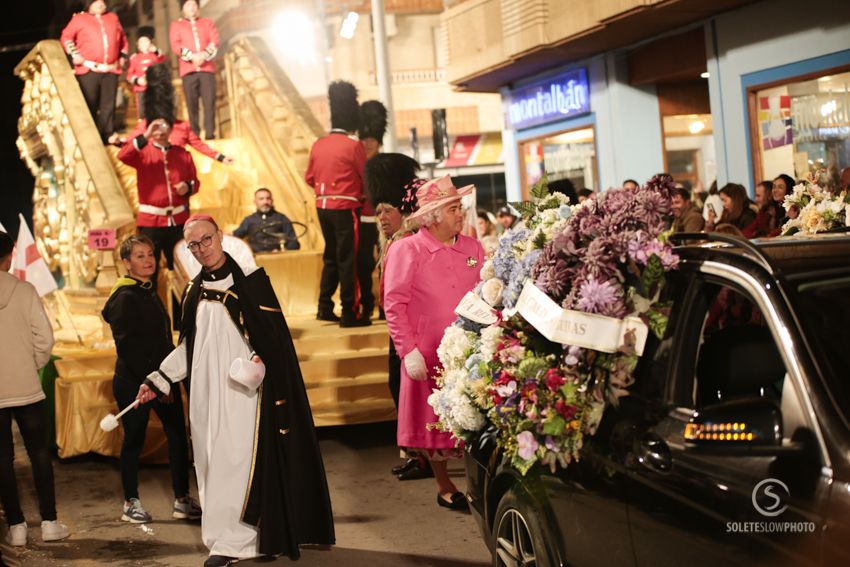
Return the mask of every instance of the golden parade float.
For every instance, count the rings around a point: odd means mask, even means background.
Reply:
[[[105,433],[98,426],[100,419],[116,410],[111,384],[116,354],[109,328],[99,314],[121,269],[115,245],[135,230],[136,182],[134,171],[117,160],[117,148],[104,146],[59,41],[40,41],[15,68],[16,75],[25,82],[17,145],[34,178],[34,234],[37,246],[60,288],[44,297],[56,333],[55,390],[56,441],[60,458],[93,452],[116,457],[120,451],[121,429]],[[238,160],[231,166],[194,154],[202,189],[192,199],[191,212],[211,214],[227,232],[253,211],[253,190],[262,186],[271,189],[277,209],[304,226],[300,250],[255,255],[254,261],[268,272],[291,328],[317,426],[384,421],[396,417],[387,385],[387,328],[383,322],[353,331],[315,320],[323,244],[311,188],[303,181],[310,148],[324,130],[261,39],[244,37],[226,47],[218,75],[217,120],[222,137],[210,143],[217,150]],[[171,315],[176,311],[191,269],[177,258],[174,270],[160,270],[159,292]],[[153,417],[143,456],[147,461],[166,461],[166,445],[159,421]],[[124,118],[130,131],[137,116],[130,96]]]

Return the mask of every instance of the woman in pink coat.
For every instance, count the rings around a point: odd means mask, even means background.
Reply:
[[[462,457],[450,434],[428,427],[438,421],[427,400],[436,384],[433,377],[439,364],[436,352],[444,331],[456,318],[454,310],[462,297],[477,284],[485,253],[477,240],[460,234],[464,219],[460,197],[472,191],[473,186],[456,189],[448,175],[421,186],[416,195],[420,209],[409,217],[421,225],[418,233],[393,244],[388,253],[384,283],[384,308],[392,339],[402,360],[397,441],[399,445],[430,460],[439,489],[437,501],[440,506],[455,509],[467,509],[467,502],[448,476],[446,459]]]

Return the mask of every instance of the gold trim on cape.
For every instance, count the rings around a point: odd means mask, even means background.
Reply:
[[[261,384],[258,391],[257,414],[255,424],[255,429],[249,478],[249,483],[245,495],[242,511],[240,518],[244,518],[250,496],[255,470],[257,451],[259,431],[261,411],[261,406],[263,391],[263,384]]]

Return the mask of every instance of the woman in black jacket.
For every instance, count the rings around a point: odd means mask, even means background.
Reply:
[[[127,238],[120,247],[120,256],[129,275],[118,279],[102,312],[103,318],[110,325],[117,350],[117,357],[113,388],[115,398],[121,408],[133,403],[140,385],[148,374],[158,368],[162,361],[173,349],[173,344],[169,318],[152,285],[156,265],[153,242],[145,235],[135,235]],[[179,389],[174,389],[170,395],[130,411],[123,416],[124,436],[120,459],[121,474],[125,500],[121,520],[133,523],[146,523],[152,519],[139,500],[138,487],[139,456],[144,445],[145,435],[151,409],[155,410],[162,423],[169,445],[169,462],[175,499],[172,516],[178,519],[198,519],[201,515],[200,506],[189,495],[188,475],[189,471],[188,446],[182,401]]]

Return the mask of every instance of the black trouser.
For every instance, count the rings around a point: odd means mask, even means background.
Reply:
[[[388,383],[390,391],[395,403],[397,410],[399,406],[399,400],[401,376],[401,359],[396,350],[394,343],[390,337],[389,342],[388,367],[389,378],[388,376]]]
[[[135,92],[137,103],[137,115],[139,120],[145,120],[144,104],[145,92]]]
[[[9,525],[19,524],[25,521],[20,505],[14,468],[14,446],[12,434],[12,418],[14,417],[22,436],[31,464],[35,487],[38,495],[40,513],[42,521],[55,521],[56,517],[54,478],[51,457],[48,447],[44,418],[44,400],[28,405],[0,409],[0,499]]]
[[[145,436],[151,410],[155,411],[160,419],[168,442],[169,464],[175,498],[181,498],[189,493],[188,477],[189,471],[188,446],[182,400],[179,384],[172,386],[173,402],[167,405],[156,399],[124,414],[122,421],[124,428],[124,438],[121,450],[120,461],[121,476],[125,499],[138,498],[138,478],[139,456],[144,446]],[[116,375],[113,380],[113,393],[121,410],[135,400],[140,386],[126,378]]]
[[[118,79],[118,75],[114,73],[100,73],[91,71],[77,77],[85,100],[103,141],[106,142],[114,131],[114,119]]]
[[[355,260],[357,256],[357,246],[359,238],[359,208],[338,210],[328,209],[318,209],[318,216],[325,243],[318,310],[320,314],[332,313],[334,305],[332,297],[339,285],[343,317],[356,318],[359,313],[359,292],[356,274]]]
[[[215,112],[216,90],[216,79],[214,74],[209,72],[195,72],[185,75],[182,79],[191,129],[200,137],[199,102],[203,101],[204,127],[204,136],[208,139],[215,137]]]
[[[375,303],[373,292],[373,275],[376,265],[376,254],[378,243],[378,229],[376,223],[361,222],[360,229],[360,241],[358,246],[357,271],[364,317],[372,317]]]
[[[156,265],[156,270],[152,278],[155,287],[157,285],[160,257],[160,253],[164,253],[168,269],[173,269],[174,261],[174,247],[183,237],[183,225],[159,227],[138,227],[139,233],[147,236],[154,242],[154,254]]]

